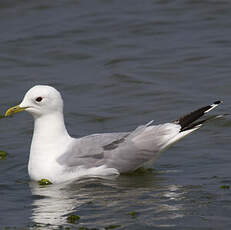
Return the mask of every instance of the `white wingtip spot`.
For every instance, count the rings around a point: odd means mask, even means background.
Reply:
[[[211,107],[206,111],[203,113],[208,113],[209,112],[215,108],[220,104],[224,102],[222,101],[215,101],[214,103],[210,105]]]

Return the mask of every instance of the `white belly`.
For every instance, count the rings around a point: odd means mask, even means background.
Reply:
[[[54,157],[49,156],[49,158],[43,155],[33,155],[35,156],[30,156],[30,158],[28,166],[28,172],[31,179],[37,181],[43,179],[47,179],[53,182],[55,182],[57,177],[58,178],[61,175],[63,170],[61,165],[59,165],[55,159],[52,158]]]

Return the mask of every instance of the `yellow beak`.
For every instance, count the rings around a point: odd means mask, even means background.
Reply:
[[[7,110],[5,114],[5,116],[9,116],[15,113],[23,111],[27,108],[29,107],[21,107],[18,105],[13,107],[12,107]]]

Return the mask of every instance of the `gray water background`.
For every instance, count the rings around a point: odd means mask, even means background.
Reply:
[[[98,0],[94,1],[84,0],[49,1],[41,0],[0,0],[0,112],[3,113],[8,107],[18,104],[27,90],[36,84],[49,84],[60,90],[65,101],[65,121],[70,134],[77,137],[97,132],[128,131],[153,119],[156,124],[171,121],[190,111],[219,99],[225,101],[213,114],[231,113],[230,99],[231,77],[231,2],[227,0],[148,0],[144,1],[132,0]],[[28,113],[20,113],[11,118],[0,120],[0,150],[9,152],[7,158],[0,161],[0,229],[63,229],[69,227],[74,230],[82,227],[103,229],[107,226],[116,224],[117,229],[231,229],[231,190],[219,188],[223,185],[231,186],[230,116],[211,122],[196,132],[177,143],[164,153],[154,165],[152,171],[121,176],[115,179],[86,179],[70,184],[41,187],[29,181],[27,170],[30,142],[33,129],[33,119]],[[67,223],[67,217],[72,214],[80,215],[80,220],[75,224]],[[129,215],[135,211],[135,216]]]

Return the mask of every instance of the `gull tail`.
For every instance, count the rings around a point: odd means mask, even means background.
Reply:
[[[204,115],[212,110],[222,103],[222,101],[215,101],[213,104],[203,107],[192,112],[182,117],[175,121],[173,122],[180,125],[181,127],[181,132],[185,131],[199,128],[202,124],[209,120],[214,119],[220,117],[220,115],[212,117],[207,118],[203,120],[197,121],[200,118]],[[196,121],[198,122],[195,122]]]
[[[188,135],[202,126],[202,124],[210,120],[217,119],[215,118],[223,117],[223,115],[217,115],[210,117],[206,118],[202,120],[196,121],[201,117],[215,108],[220,104],[223,102],[221,101],[215,101],[213,104],[203,107],[192,112],[182,117],[177,120],[173,121],[173,123],[178,124],[181,126],[180,132],[173,138],[171,139],[165,144],[163,149],[165,149],[172,145],[173,143],[177,142],[184,137]]]
[[[217,118],[222,117],[228,114],[220,115],[216,115],[208,117],[202,120],[197,120],[200,118],[204,115],[212,110],[222,103],[222,101],[215,101],[213,104],[200,108],[182,117],[181,117],[177,120],[173,121],[174,124],[177,124],[181,126],[180,131],[178,128],[178,133],[167,141],[161,148],[161,149],[155,157],[154,157],[149,161],[142,166],[146,168],[152,167],[151,166],[154,162],[161,154],[161,153],[167,149],[173,144],[177,142],[194,131],[198,129],[206,122]]]

